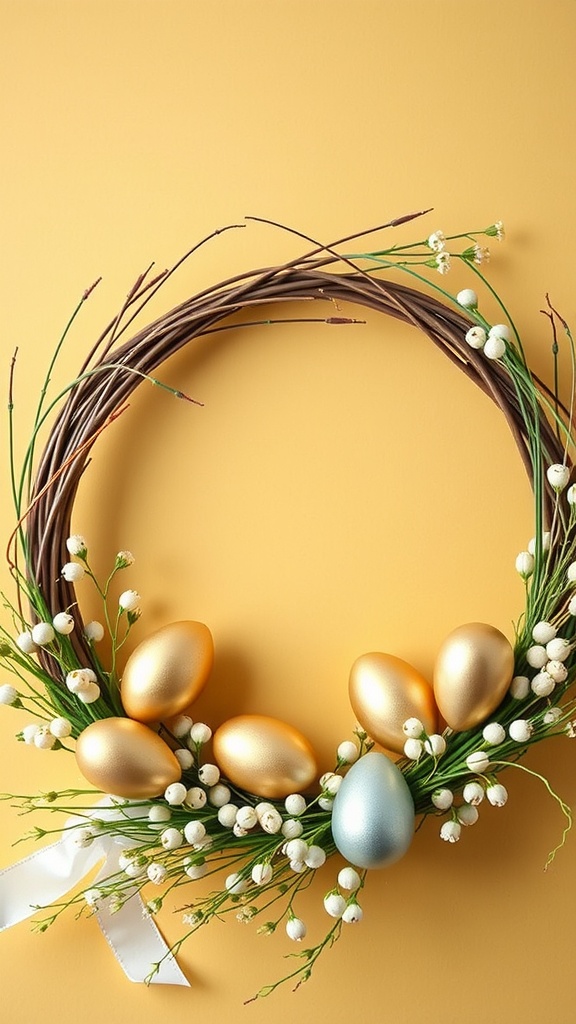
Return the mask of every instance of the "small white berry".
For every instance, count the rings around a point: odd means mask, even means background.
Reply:
[[[510,683],[509,692],[512,697],[517,700],[522,700],[526,698],[530,690],[530,681],[528,677],[524,676],[515,676]]]
[[[16,640],[16,644],[21,651],[26,654],[33,654],[37,652],[38,646],[34,641],[32,637],[32,631],[26,630],[19,634]]]
[[[453,795],[452,791],[446,788],[442,788],[434,791],[431,798],[433,804],[437,809],[445,811],[451,807],[453,802]]]
[[[218,784],[220,777],[220,770],[215,764],[207,763],[200,767],[198,774],[200,781],[205,785],[211,788]]]
[[[160,834],[160,841],[165,850],[174,850],[179,848],[183,842],[183,835],[181,831],[173,827],[169,827]]]
[[[499,338],[509,342],[510,339],[510,330],[508,326],[503,324],[496,324],[490,328],[488,333],[490,338]]]
[[[54,628],[50,623],[44,622],[38,622],[32,629],[32,641],[38,646],[44,646],[49,644],[54,640],[55,634]]]
[[[190,879],[195,880],[202,878],[206,874],[208,866],[203,859],[199,862],[185,859],[185,865],[184,869],[186,874]]]
[[[303,796],[299,794],[289,794],[285,800],[285,809],[290,815],[299,816],[306,810],[306,802]]]
[[[489,759],[487,755],[484,751],[475,751],[468,755],[466,759],[466,764],[470,771],[482,774],[488,767],[489,763]]]
[[[432,734],[425,740],[424,745],[426,752],[432,756],[437,757],[441,756],[446,750],[446,742],[443,736],[436,734]]]
[[[85,704],[90,704],[96,702],[100,696],[100,688],[96,682],[89,682],[87,686],[78,692],[77,696],[80,701]]]
[[[228,875],[225,881],[225,887],[227,891],[234,895],[238,895],[244,892],[248,885],[248,880],[242,877],[238,871]]]
[[[198,820],[189,820],[184,827],[184,836],[187,843],[194,846],[202,842],[206,835],[206,829],[203,823]]]
[[[204,723],[198,722],[193,725],[190,731],[190,741],[195,745],[201,746],[209,741],[212,735],[212,731],[209,726]]]
[[[555,706],[550,708],[544,713],[543,720],[543,724],[549,725],[557,723],[562,717],[563,713],[561,708]]]
[[[56,737],[51,733],[48,726],[41,726],[34,735],[34,745],[40,749],[51,749],[54,745],[56,741]]]
[[[492,785],[487,788],[486,795],[488,800],[492,806],[501,807],[506,804],[508,797],[508,793],[505,787],[498,783]]]
[[[563,683],[567,678],[568,674],[568,670],[563,662],[556,659],[548,662],[545,667],[547,674],[557,683]]]
[[[258,821],[257,815],[255,810],[253,807],[246,805],[237,809],[235,819],[239,826],[247,831],[252,829],[257,825]]]
[[[289,840],[301,836],[303,829],[302,821],[292,818],[284,821],[281,828],[281,832],[284,837]]]
[[[191,787],[187,792],[185,800],[186,805],[192,809],[197,810],[205,806],[207,799],[206,791],[199,787]],[[214,806],[221,806],[229,801],[229,792],[227,789],[226,799],[222,798],[221,804],[214,804]]]
[[[194,760],[191,751],[185,748],[179,748],[174,751],[174,755],[178,761],[182,770],[185,771],[193,766]]]
[[[488,359],[495,360],[500,360],[506,354],[506,341],[501,337],[497,336],[489,334],[489,335],[484,346],[484,354]]]
[[[308,844],[303,840],[298,837],[287,842],[283,847],[283,851],[290,861],[299,861],[304,862],[309,850]]]
[[[346,923],[352,923],[350,924],[358,923],[363,919],[363,910],[357,903],[350,903],[346,908],[342,915],[342,920]]]
[[[14,687],[9,684],[2,684],[0,687],[0,705],[4,705],[9,706],[15,703],[19,696],[18,692]]]
[[[300,919],[293,917],[286,922],[286,932],[289,938],[294,941],[301,941],[306,936],[307,930],[305,923]]]
[[[163,804],[154,804],[149,809],[148,816],[149,821],[153,823],[164,823],[171,820],[172,814],[171,810]]]
[[[544,532],[542,535],[542,551],[545,552],[549,550],[551,541],[551,536],[550,532]],[[536,551],[536,538],[531,538],[528,544],[528,550],[530,554],[535,555]],[[539,640],[536,642],[547,642],[545,641]]]
[[[503,743],[506,737],[505,730],[501,724],[497,722],[491,722],[484,727],[482,733],[484,741],[490,745],[497,745]]]
[[[473,326],[466,332],[465,339],[468,345],[472,348],[477,350],[481,350],[487,342],[487,334],[483,327],[479,326]]]
[[[571,471],[569,467],[563,464],[554,464],[549,466],[546,472],[548,481],[554,490],[558,492],[562,491],[567,485],[569,481]]]
[[[403,732],[408,738],[419,739],[424,732],[424,727],[422,722],[416,717],[411,717],[404,722],[402,728]]]
[[[337,758],[340,763],[351,764],[355,763],[358,759],[359,755],[359,748],[357,744],[352,741],[344,741],[337,747]]]
[[[221,825],[226,828],[232,829],[237,819],[237,813],[239,809],[237,806],[231,803],[227,803],[220,807],[217,814],[218,820]]]
[[[484,798],[485,792],[483,786],[478,782],[474,781],[466,784],[463,790],[463,798],[465,802],[473,806],[476,806],[480,804]]]
[[[170,722],[170,732],[178,739],[183,739],[188,736],[193,724],[193,719],[186,715],[178,715]]]
[[[66,545],[67,550],[70,555],[78,557],[80,556],[85,557],[87,550],[87,543],[85,539],[82,535],[74,534],[67,538]]]
[[[550,675],[544,670],[534,676],[531,682],[531,688],[534,694],[539,697],[547,697],[554,691],[556,683]]]
[[[474,290],[467,288],[458,292],[456,298],[458,304],[465,308],[472,309],[476,309],[478,305],[478,296]]]
[[[54,719],[50,722],[49,729],[53,736],[60,739],[70,736],[72,731],[72,725],[70,721],[62,716]]]
[[[341,918],[347,906],[346,899],[340,894],[332,892],[326,895],[324,899],[324,908],[329,915],[334,918]]]
[[[534,557],[527,551],[523,551],[518,554],[515,563],[516,570],[523,579],[527,579],[531,576],[534,570]]]
[[[36,734],[40,729],[40,726],[36,723],[31,723],[23,727],[22,731],[22,735],[24,742],[28,745],[33,745]]]
[[[308,851],[304,859],[306,866],[314,870],[322,867],[326,860],[326,853],[320,846],[312,845],[308,849]]]
[[[269,863],[257,863],[252,869],[251,876],[254,883],[259,886],[268,884],[272,880],[273,874],[273,869]]]
[[[230,804],[231,793],[228,786],[223,784],[222,782],[216,782],[216,785],[211,785],[208,791],[208,800],[213,807],[223,807],[224,804]]]
[[[85,570],[83,566],[76,562],[68,562],[62,567],[61,572],[62,577],[68,582],[76,583],[82,580],[85,574]]]
[[[540,621],[533,627],[532,636],[536,644],[544,646],[557,636],[557,630],[551,623],[544,621]]]
[[[458,842],[461,836],[461,824],[456,821],[450,820],[443,823],[440,830],[440,838],[445,841],[450,843],[454,843]]]
[[[167,803],[171,806],[178,806],[182,805],[187,796],[187,789],[185,785],[180,782],[176,782],[167,787],[164,793],[164,797]]]
[[[470,803],[466,803],[457,808],[456,814],[459,823],[467,827],[471,826],[477,822],[479,815],[477,808],[477,806]]]
[[[531,667],[539,669],[543,667],[549,659],[545,646],[539,645],[534,645],[529,648],[526,653],[526,660]]]
[[[96,642],[100,642],[104,636],[104,627],[98,620],[93,620],[84,626],[84,635],[89,641]]]
[[[526,720],[514,720],[509,727],[509,736],[516,742],[523,743],[529,741],[533,731],[533,727],[530,721]]]
[[[412,760],[418,760],[422,754],[423,748],[422,740],[413,738],[408,738],[404,744],[404,753],[406,757]]]
[[[353,867],[347,866],[340,870],[338,877],[338,883],[341,888],[348,891],[355,891],[361,886],[361,880],[359,874]]]
[[[69,635],[74,629],[74,618],[68,613],[64,612],[60,612],[53,617],[52,624],[56,632],[62,635]]]
[[[118,603],[121,610],[128,612],[134,612],[139,609],[141,598],[140,594],[134,590],[130,589],[125,591],[120,595]]]
[[[569,656],[573,648],[569,641],[560,637],[556,637],[549,642],[546,646],[546,651],[548,660],[561,661],[565,661]]]

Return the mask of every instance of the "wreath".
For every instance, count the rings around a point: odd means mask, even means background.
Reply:
[[[93,288],[86,290],[54,352],[40,396],[27,450],[20,468],[15,463],[12,417],[16,356],[10,371],[10,469],[17,525],[7,547],[16,597],[5,604],[9,620],[0,627],[0,661],[15,679],[0,687],[0,703],[29,710],[35,718],[16,737],[41,749],[74,751],[79,768],[94,789],[5,796],[27,811],[61,811],[65,818],[56,840],[0,875],[0,922],[4,928],[37,912],[36,925],[42,931],[67,909],[96,916],[131,981],[188,984],[175,959],[185,939],[212,920],[231,914],[269,933],[281,926],[293,942],[305,940],[306,924],[298,915],[298,896],[335,853],[345,859],[323,900],[329,923],[321,941],[297,953],[293,971],[257,994],[266,996],[288,979],[297,986],[309,978],[319,956],[337,940],[344,926],[362,920],[362,894],[367,872],[401,858],[425,817],[440,818],[440,838],[452,844],[477,820],[483,799],[501,808],[508,796],[499,774],[512,766],[542,780],[567,817],[560,847],[571,825],[571,810],[542,777],[520,762],[531,745],[555,735],[573,736],[576,616],[576,484],[571,485],[572,410],[561,402],[557,371],[553,390],[530,371],[513,319],[484,276],[485,238],[503,239],[501,221],[484,230],[446,237],[439,230],[413,244],[349,253],[369,231],[324,246],[297,232],[310,248],[296,259],[236,276],[201,291],[129,337],[132,322],[180,264],[155,278],[142,274],[87,356],[75,379],[57,397],[49,397],[50,376],[71,326]],[[194,701],[207,682],[215,653],[209,626],[199,622],[168,623],[136,645],[121,671],[118,654],[141,615],[139,592],[128,587],[115,599],[118,580],[135,562],[129,550],[117,553],[106,580],[96,578],[87,539],[71,531],[74,502],[94,444],[120,415],[134,389],[149,381],[185,401],[194,401],[155,377],[158,367],[179,350],[219,331],[286,321],[290,302],[306,299],[328,309],[327,324],[357,322],[341,313],[346,304],[378,311],[419,329],[500,408],[534,487],[534,537],[515,560],[527,597],[512,642],[488,623],[465,623],[449,635],[438,653],[432,683],[391,653],[373,652],[360,656],[351,668],[349,694],[358,725],[338,747],[331,770],[320,773],[311,743],[289,724],[263,715],[238,715],[216,728],[192,719]],[[443,281],[454,261],[464,263],[500,305],[502,323],[487,322],[476,291],[469,287],[451,296]],[[153,921],[168,893],[183,886],[186,896],[183,936],[169,949]],[[83,622],[76,588],[93,584],[102,603],[101,621]],[[549,303],[556,371],[559,332],[575,355],[570,328]],[[214,875],[214,887],[195,896],[195,880]],[[414,213],[372,230],[392,229],[422,215]],[[39,900],[33,908],[23,891],[33,883]],[[37,457],[40,431],[51,423],[45,447]],[[107,636],[111,655],[101,657],[99,644]],[[86,885],[87,874],[98,864],[100,873]]]

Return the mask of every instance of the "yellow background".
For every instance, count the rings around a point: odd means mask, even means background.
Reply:
[[[504,220],[509,240],[493,249],[490,277],[513,309],[534,367],[550,379],[550,334],[540,312],[546,293],[573,324],[575,106],[573,58],[576,11],[572,0],[467,0],[204,3],[191,0],[5,0],[1,5],[2,186],[1,363],[5,382],[13,348],[19,346],[16,411],[22,446],[43,366],[78,296],[97,276],[104,276],[75,329],[54,384],[65,383],[140,271],[153,260],[162,269],[212,229],[253,214],[276,219],[326,241],[412,211],[434,206],[423,225],[403,229],[394,240],[407,241],[441,227],[447,234]],[[211,626],[217,645],[216,675],[197,712],[215,724],[234,712],[259,709],[288,719],[311,736],[326,767],[354,724],[345,693],[349,666],[363,650],[389,650],[429,672],[442,637],[461,621],[488,620],[509,633],[524,600],[513,559],[531,535],[530,491],[505,426],[488,402],[418,335],[372,316],[365,327],[268,328],[227,337],[166,367],[165,378],[204,401],[202,411],[145,388],[99,447],[78,503],[75,528],[87,534],[100,565],[122,546],[138,555],[128,581],[145,595],[140,634],[176,617],[201,618]],[[34,1019],[94,1022],[180,1018],[298,1021],[380,1019],[407,1024],[418,1021],[574,1022],[573,929],[576,907],[574,836],[546,874],[541,870],[564,822],[539,782],[508,771],[509,803],[505,810],[486,809],[456,848],[439,842],[437,822],[427,822],[403,861],[367,882],[364,923],[346,933],[298,995],[283,988],[269,1000],[243,1008],[242,1001],[282,972],[289,943],[232,921],[198,934],[181,955],[192,989],[144,988],[124,980],[95,924],[66,918],[40,937],[25,922],[0,938],[3,1014],[14,1024]],[[279,230],[253,225],[212,242],[168,287],[158,310],[229,274],[293,256],[300,246]],[[71,761],[14,744],[18,714],[5,707],[0,718],[3,791],[23,792],[75,782]],[[532,753],[528,764],[546,775],[569,803],[576,800],[573,745],[557,740]],[[10,864],[26,848],[10,846],[31,823],[2,804],[1,864]],[[335,876],[330,864],[301,908],[314,938],[325,924],[320,898]],[[1,512],[2,537],[13,527],[6,473]],[[164,913],[160,923],[170,939],[179,935],[179,918]]]

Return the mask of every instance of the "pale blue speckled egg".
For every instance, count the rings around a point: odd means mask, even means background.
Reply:
[[[384,867],[399,859],[407,850],[413,837],[415,816],[413,799],[404,776],[398,767],[384,753],[370,752],[358,760],[348,771],[335,797],[332,816],[332,831],[335,845],[344,858],[356,867],[365,868]]]

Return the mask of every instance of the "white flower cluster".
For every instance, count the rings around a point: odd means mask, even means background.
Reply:
[[[472,349],[482,350],[487,359],[500,360],[505,355],[510,338],[510,328],[504,324],[495,324],[487,330],[482,326],[477,324],[468,329],[465,336],[465,340]],[[465,290],[464,297],[462,292],[457,297],[460,304],[472,308],[467,299],[467,294],[469,290]],[[465,301],[461,301],[463,295]]]
[[[357,900],[356,894],[362,883],[359,873],[352,867],[348,866],[341,869],[338,875],[338,886],[327,892],[324,898],[324,907],[329,916],[350,924],[359,923],[363,916],[363,911]],[[340,890],[350,893],[347,897]]]
[[[435,266],[439,273],[443,275],[449,272],[451,261],[450,255],[446,248],[446,239],[444,233],[439,230],[430,235],[427,243],[429,247],[435,255]]]
[[[446,741],[441,734],[427,734],[421,721],[415,717],[411,717],[403,723],[402,729],[407,738],[404,744],[404,753],[407,758],[417,762],[424,753],[436,759],[442,756],[446,750]]]

